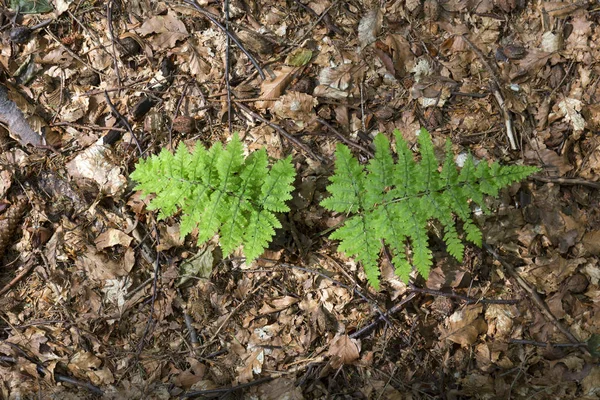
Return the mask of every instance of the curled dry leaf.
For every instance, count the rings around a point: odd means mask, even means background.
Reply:
[[[294,121],[299,126],[304,125],[303,122],[309,122],[317,117],[314,108],[318,103],[317,99],[310,95],[304,93],[294,92],[289,92],[279,98],[275,103],[271,111],[280,118],[288,118]]]
[[[352,339],[347,335],[340,335],[333,339],[331,342],[328,354],[331,358],[331,367],[336,369],[344,365],[350,364],[359,359],[361,347],[360,341],[356,339]]]
[[[119,194],[126,188],[127,181],[121,173],[119,168],[109,162],[106,156],[109,148],[100,143],[95,143],[68,163],[67,164],[67,170],[70,176],[74,178],[86,178],[95,181],[106,194],[112,196]]]
[[[274,100],[278,99],[292,81],[294,79],[295,73],[300,70],[298,67],[283,66],[278,70],[273,72],[275,73],[275,79],[264,80],[261,85],[260,97],[267,100],[258,101],[255,106],[260,109],[265,110],[273,105]]]
[[[132,240],[132,237],[126,234],[122,231],[114,228],[110,228],[104,232],[97,237],[95,241],[96,248],[100,251],[100,250],[117,245],[128,247]]]
[[[371,10],[361,18],[358,28],[358,37],[362,48],[364,48],[375,41],[377,37],[380,33],[383,20],[383,14],[380,8],[378,7]]]
[[[145,36],[152,34],[157,34],[155,38],[151,41],[152,47],[156,50],[175,47],[177,41],[182,40],[187,37],[188,33],[186,28],[182,21],[181,21],[171,14],[169,14],[162,16],[156,16],[146,20],[143,24],[137,31],[140,35]]]

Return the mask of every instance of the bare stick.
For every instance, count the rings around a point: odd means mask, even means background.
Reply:
[[[353,339],[358,338],[365,335],[370,332],[374,329],[383,321],[388,317],[394,314],[402,309],[406,303],[407,303],[417,296],[417,292],[411,292],[408,296],[397,304],[392,307],[386,312],[382,315],[378,317],[372,322],[350,335],[348,336]]]
[[[557,329],[561,332],[573,343],[581,343],[569,330],[565,328],[551,312],[548,307],[538,294],[515,270],[512,266],[508,263],[490,246],[484,243],[483,246],[485,250],[493,256],[519,284],[529,295],[534,304],[538,307],[541,312],[548,320],[554,324]]]
[[[355,142],[347,138],[343,135],[325,120],[321,118],[317,118],[317,121],[326,127],[330,130],[341,140],[348,145],[356,148],[373,158],[374,154],[370,150]]]
[[[29,260],[25,266],[19,274],[12,280],[0,290],[0,296],[4,295],[6,293],[10,290],[25,276],[31,271],[35,263],[31,260]]]
[[[253,117],[259,120],[268,125],[294,144],[308,154],[313,158],[324,163],[324,159],[312,151],[307,145],[291,135],[286,131],[278,125],[271,122],[266,119],[253,111],[242,103],[235,103],[237,107],[241,108],[244,111],[249,114]]]
[[[494,81],[490,84],[492,93],[496,99],[501,110],[504,118],[506,130],[510,145],[512,150],[517,150],[517,146],[514,135],[512,118],[507,107],[500,89],[501,86],[499,76],[496,70],[488,61],[481,51],[463,34],[462,37],[475,53],[491,75]]]

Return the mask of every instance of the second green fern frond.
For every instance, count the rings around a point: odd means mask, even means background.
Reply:
[[[145,160],[140,160],[131,176],[138,184],[136,188],[146,194],[156,194],[149,204],[149,210],[159,210],[159,218],[163,219],[174,214],[180,209],[182,213],[180,231],[182,238],[198,227],[198,243],[202,244],[218,233],[224,256],[228,255],[241,245],[248,260],[253,260],[262,254],[274,235],[275,229],[282,226],[274,213],[289,211],[286,203],[291,197],[295,173],[290,157],[276,161],[270,168],[267,153],[263,148],[244,158],[243,145],[235,134],[232,140],[225,148],[219,142],[207,150],[198,142],[193,152],[181,143],[174,154],[166,150]]]
[[[378,258],[383,244],[387,245],[391,250],[397,274],[407,281],[412,270],[410,260],[420,274],[427,279],[432,261],[432,254],[428,244],[427,224],[430,219],[438,220],[444,229],[444,238],[449,254],[461,261],[465,249],[456,226],[456,219],[461,220],[466,239],[480,246],[482,241],[482,235],[471,219],[470,201],[485,209],[484,195],[496,196],[501,188],[520,180],[537,171],[536,167],[489,165],[483,162],[476,165],[472,157],[468,157],[464,166],[459,170],[454,162],[450,142],[446,146],[446,158],[442,164],[436,159],[430,134],[423,128],[418,136],[420,161],[416,161],[399,131],[395,131],[397,159],[395,163],[388,139],[382,134],[375,136],[375,156],[364,169],[347,147],[340,144],[336,150],[335,174],[330,178],[331,184],[327,187],[331,195],[320,203],[327,209],[349,215],[344,225],[336,230],[330,237],[340,240],[340,250],[362,262],[370,284],[377,288],[379,284]],[[410,257],[406,256],[410,244]]]

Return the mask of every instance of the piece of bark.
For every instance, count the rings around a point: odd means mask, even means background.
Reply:
[[[20,142],[22,146],[32,145],[36,147],[45,145],[44,141],[41,135],[33,130],[27,121],[24,115],[14,102],[8,98],[6,89],[0,84],[0,121],[8,126],[9,131],[14,138]]]

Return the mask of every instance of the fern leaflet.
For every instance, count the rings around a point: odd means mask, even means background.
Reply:
[[[364,169],[345,145],[339,144],[336,150],[335,174],[330,178],[328,189],[331,196],[320,202],[326,209],[350,216],[345,223],[332,234],[331,238],[340,240],[339,250],[355,258],[363,264],[369,283],[377,289],[379,284],[378,260],[382,245],[387,245],[391,251],[398,276],[407,282],[412,269],[406,250],[410,248],[410,260],[418,272],[427,279],[432,262],[432,254],[428,244],[427,224],[430,219],[438,220],[444,229],[444,240],[450,255],[461,261],[464,253],[464,245],[456,226],[456,219],[460,219],[468,241],[481,246],[482,234],[471,219],[470,202],[477,204],[485,210],[484,195],[496,196],[501,188],[523,179],[537,171],[537,167],[521,166],[502,166],[497,163],[490,165],[483,162],[476,165],[471,155],[460,170],[454,164],[450,141],[447,142],[445,160],[441,163],[436,159],[430,135],[425,129],[421,129],[418,142],[420,158],[418,163],[399,131],[395,131],[397,159],[395,163],[388,139],[383,135],[377,135],[374,140],[375,156]]]
[[[270,167],[266,151],[262,149],[244,157],[243,145],[236,134],[225,148],[218,142],[207,150],[198,142],[191,153],[184,144],[180,144],[174,154],[164,149],[157,155],[139,161],[130,177],[139,183],[135,188],[146,194],[156,194],[147,207],[151,210],[159,210],[159,220],[174,215],[180,208],[181,218],[180,231],[182,238],[198,227],[198,245],[203,244],[218,233],[224,256],[228,255],[241,245],[248,260],[254,260],[264,252],[275,233],[275,229],[282,226],[274,213],[290,211],[286,203],[291,197],[295,172],[290,157],[277,161]]]

